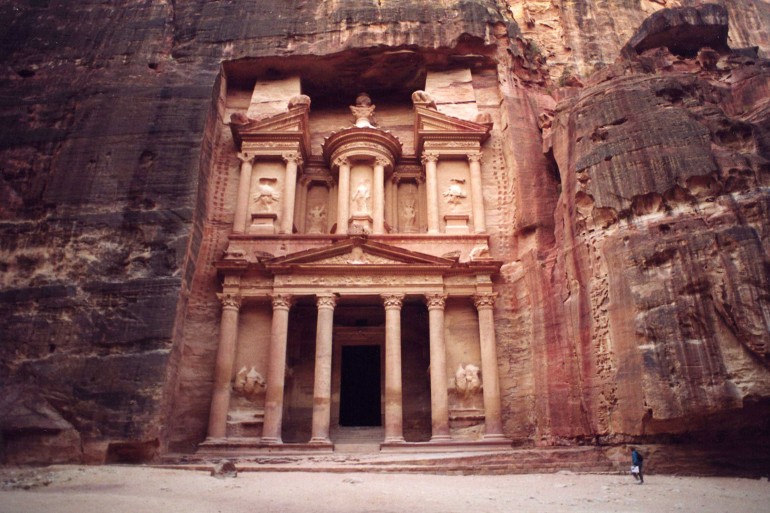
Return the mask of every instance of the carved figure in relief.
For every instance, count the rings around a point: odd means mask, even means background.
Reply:
[[[474,260],[487,259],[491,258],[490,253],[489,247],[485,242],[474,247],[471,251],[469,257],[472,262]]]
[[[280,199],[280,193],[276,190],[277,178],[260,178],[256,193],[254,194],[253,201],[256,208],[257,212],[261,212],[272,213],[274,207]]]
[[[461,363],[455,373],[455,387],[458,392],[466,398],[482,389],[482,384],[480,376],[479,377],[480,368],[472,364],[464,366]]]
[[[308,227],[307,229],[307,233],[324,233],[326,218],[326,209],[324,205],[316,205],[308,211],[307,220]]]
[[[370,263],[367,258],[361,247],[356,246],[351,249],[351,258],[346,261],[346,263],[351,264],[357,264],[357,265]]]
[[[354,213],[361,214],[365,214],[369,213],[370,187],[371,183],[369,179],[361,181],[352,197],[354,208]]]
[[[306,95],[301,94],[293,97],[289,100],[288,105],[288,109],[290,109],[303,105],[310,107],[311,101],[310,97]]]
[[[444,191],[443,195],[450,206],[452,211],[456,211],[459,206],[467,196],[467,194],[463,186],[466,180],[457,178],[451,178],[449,187]]]
[[[400,215],[401,215],[400,224],[401,230],[408,233],[415,231],[416,223],[416,201],[414,197],[408,197],[403,200],[401,204]]]
[[[262,375],[253,366],[249,369],[244,365],[238,372],[235,377],[233,387],[234,391],[250,399],[252,399],[264,391],[266,382]]]

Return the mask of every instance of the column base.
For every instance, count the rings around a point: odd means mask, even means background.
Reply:
[[[485,434],[482,438],[483,441],[507,441],[508,439],[505,435],[501,434]]]
[[[278,445],[283,444],[282,440],[281,438],[273,437],[262,437],[260,441],[262,444],[267,445]]]
[[[386,436],[384,442],[382,443],[387,444],[401,444],[405,443],[405,439],[401,436]]]
[[[431,443],[443,443],[447,442],[452,441],[452,437],[450,435],[446,435],[442,434],[443,435],[435,435],[431,437],[430,442]]]
[[[313,445],[317,444],[322,445],[320,444],[327,445],[331,445],[332,441],[327,437],[312,437],[308,443]]]

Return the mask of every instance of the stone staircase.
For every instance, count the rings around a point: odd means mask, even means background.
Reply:
[[[384,427],[379,426],[371,427],[337,427],[331,432],[330,436],[335,446],[335,453],[349,454],[354,453],[378,453],[380,444],[384,439]]]

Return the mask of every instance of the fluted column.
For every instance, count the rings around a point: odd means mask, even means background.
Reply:
[[[294,213],[296,194],[297,173],[298,167],[301,163],[301,158],[297,152],[289,152],[282,155],[286,164],[284,190],[285,192],[284,196],[282,216],[280,228],[280,233],[291,234],[294,220]]]
[[[496,293],[481,293],[473,296],[474,303],[478,311],[478,315],[483,383],[483,399],[485,411],[485,431],[484,440],[504,439],[502,428],[498,364],[497,360],[493,310]]]
[[[472,208],[474,223],[474,233],[485,233],[486,231],[481,173],[481,166],[482,152],[475,152],[468,154],[468,158],[470,167],[471,195],[472,199]]]
[[[382,294],[385,310],[385,355],[386,359],[385,380],[385,443],[395,443],[404,442],[403,433],[402,377],[401,352],[401,310],[404,294]]]
[[[247,153],[239,152],[238,157],[241,162],[237,196],[236,201],[233,231],[237,233],[242,233],[246,231],[246,225],[247,221],[249,197],[250,193],[253,164],[253,156]]]
[[[233,368],[235,357],[238,328],[238,318],[241,301],[240,297],[232,294],[222,294],[220,298],[222,303],[222,314],[220,324],[220,331],[219,344],[217,350],[212,397],[208,429],[208,438],[224,438],[226,433]]]
[[[346,159],[340,158],[335,161],[335,165],[337,165],[339,170],[337,221],[337,234],[348,234],[350,193],[350,162]]]
[[[437,166],[438,154],[431,152],[424,152],[422,158],[422,162],[425,166],[427,194],[428,234],[435,234],[439,233],[439,217],[438,194]]]
[[[383,158],[376,158],[374,166],[374,182],[373,186],[374,202],[373,225],[373,234],[385,234],[384,223],[384,173],[385,167],[389,162]]]
[[[336,294],[318,294],[317,299],[317,329],[315,355],[315,371],[311,443],[331,443],[329,436],[331,406],[332,351],[333,317],[337,299]]]
[[[429,318],[430,366],[431,406],[432,428],[432,436],[431,441],[436,442],[451,440],[449,425],[446,359],[446,347],[444,335],[444,310],[447,296],[443,294],[426,294],[426,303],[428,308]]]
[[[273,309],[266,388],[262,442],[275,444],[282,443],[281,434],[286,358],[289,312],[292,302],[292,296],[287,294],[277,294],[272,296],[272,303]]]

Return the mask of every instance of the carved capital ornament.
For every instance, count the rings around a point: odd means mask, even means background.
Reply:
[[[425,302],[429,310],[434,309],[439,309],[444,310],[447,297],[447,294],[435,293],[431,294],[425,294]]]
[[[274,310],[280,309],[284,309],[289,310],[293,303],[293,296],[290,294],[274,294],[270,296],[272,301],[272,306]]]
[[[485,309],[490,309],[494,307],[495,300],[498,294],[496,293],[480,293],[478,294],[474,294],[472,297],[474,304],[478,310]]]
[[[474,163],[474,162],[479,163],[482,161],[483,155],[481,152],[472,152],[467,155],[469,162]]]
[[[219,294],[219,298],[222,304],[222,309],[228,309],[239,310],[241,305],[242,299],[240,295],[236,294],[227,293]]]
[[[432,152],[424,152],[421,157],[421,161],[423,165],[427,165],[429,162],[433,162],[433,163],[437,162],[439,157],[438,153]]]
[[[319,294],[316,296],[317,308],[320,309],[324,308],[329,309],[334,309],[336,305],[337,301],[337,294]]]
[[[386,310],[391,309],[396,309],[400,310],[402,306],[405,295],[403,294],[381,294],[381,298],[383,299],[384,306]]]

